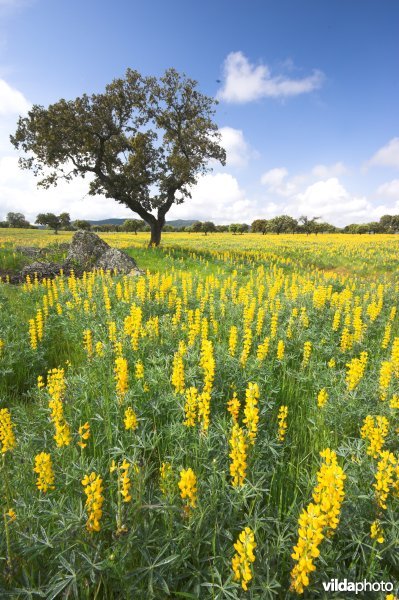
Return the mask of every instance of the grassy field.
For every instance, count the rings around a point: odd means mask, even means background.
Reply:
[[[147,275],[135,279],[112,273],[88,273],[81,279],[66,275],[51,281],[9,285],[5,278],[29,260],[15,246],[49,247],[48,257],[60,260],[66,252],[56,246],[70,240],[72,234],[25,230],[0,230],[0,270],[4,275],[0,288],[0,439],[2,451],[0,550],[0,598],[137,598],[329,598],[322,585],[332,579],[393,583],[396,589],[399,578],[399,459],[399,331],[397,314],[399,241],[395,236],[296,235],[164,234],[162,248],[147,249],[148,234],[105,234],[100,237],[131,254]],[[357,597],[386,598],[386,593],[372,592]]]

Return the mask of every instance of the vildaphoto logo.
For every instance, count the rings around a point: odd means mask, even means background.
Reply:
[[[353,592],[356,594],[368,591],[375,592],[392,592],[394,588],[394,584],[391,582],[370,582],[366,580],[354,582],[345,578],[344,580],[332,579],[327,582],[323,582],[323,587],[326,592]]]

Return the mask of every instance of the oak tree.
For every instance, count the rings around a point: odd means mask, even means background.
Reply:
[[[225,165],[226,151],[219,145],[220,135],[213,119],[216,101],[198,91],[197,82],[169,68],[161,78],[144,77],[135,70],[128,69],[124,78],[120,78],[107,85],[104,92],[89,96],[85,94],[73,100],[62,99],[46,108],[35,104],[26,117],[20,117],[15,134],[10,137],[12,144],[26,153],[20,160],[20,166],[41,177],[38,185],[48,188],[60,179],[69,181],[76,176],[90,176],[89,195],[102,194],[128,207],[142,218],[151,228],[151,244],[159,245],[166,214],[174,204],[179,204],[191,196],[191,189],[201,175],[210,170],[210,161],[217,161]]]

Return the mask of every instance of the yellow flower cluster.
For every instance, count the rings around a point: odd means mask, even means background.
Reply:
[[[201,346],[200,365],[204,373],[204,383],[202,392],[198,398],[198,417],[202,422],[202,427],[205,432],[208,429],[210,420],[210,404],[215,372],[215,363],[213,351],[213,345],[211,341],[206,339],[202,339]]]
[[[380,521],[376,520],[371,524],[370,531],[370,535],[371,539],[376,539],[377,542],[381,544],[385,541],[384,536],[384,534]]]
[[[327,388],[322,388],[319,392],[317,398],[317,403],[319,408],[323,408],[327,402],[328,400],[328,393],[326,389]]]
[[[127,503],[131,501],[132,499],[130,492],[132,486],[131,481],[129,475],[129,471],[131,467],[130,463],[125,459],[120,465],[116,465],[115,460],[113,460],[111,464],[110,471],[112,474],[116,469],[118,472],[118,490],[122,498],[123,502]]]
[[[390,488],[393,486],[394,482],[395,467],[398,465],[394,455],[388,451],[382,451],[380,455],[380,459],[377,465],[377,471],[375,475],[376,482],[373,485],[376,491],[376,495],[377,503],[381,509],[386,509],[388,505],[386,504]]]
[[[51,455],[45,452],[41,452],[35,456],[35,465],[33,470],[37,475],[37,483],[36,481],[37,488],[45,493],[49,490],[55,489],[54,482],[55,479],[52,464]]]
[[[236,352],[238,336],[238,330],[236,326],[231,326],[229,336],[229,354],[234,357]]]
[[[179,349],[175,354],[173,360],[173,366],[171,380],[172,384],[175,388],[175,392],[178,393],[184,394],[185,386],[184,365],[182,352]]]
[[[240,363],[243,368],[245,366],[249,356],[251,348],[252,342],[252,331],[250,327],[249,326],[245,328],[244,333],[243,347],[242,352],[240,358]]]
[[[388,435],[389,423],[387,418],[379,415],[375,417],[369,415],[363,420],[363,425],[360,432],[362,439],[366,439],[370,442],[366,453],[374,458],[378,458],[381,453],[381,450],[384,444],[386,436]]]
[[[237,394],[234,390],[232,398],[227,402],[227,409],[228,411],[231,415],[233,422],[233,423],[237,423],[241,404],[240,401],[237,396]]]
[[[395,337],[392,345],[390,361],[392,364],[394,373],[396,378],[399,378],[399,337]]]
[[[84,491],[87,498],[85,504],[87,510],[88,518],[86,523],[86,527],[89,532],[97,532],[101,530],[100,522],[103,513],[102,510],[102,506],[104,501],[102,484],[103,482],[101,477],[94,472],[89,475],[86,475],[81,482],[84,487]]]
[[[128,407],[125,411],[125,415],[124,420],[125,430],[134,430],[138,427],[137,417],[132,407]]]
[[[77,443],[80,448],[85,449],[87,445],[86,441],[89,439],[90,435],[90,426],[88,422],[86,422],[81,426],[79,427],[78,434],[80,439]]]
[[[3,454],[14,449],[16,444],[15,436],[13,430],[13,424],[11,419],[11,415],[9,409],[5,408],[0,409],[0,441],[2,446],[1,450],[2,454]]]
[[[358,385],[363,377],[367,363],[368,357],[368,353],[362,351],[359,358],[353,358],[347,365],[346,383],[349,391],[353,391]]]
[[[324,461],[317,475],[317,484],[313,493],[313,500],[301,514],[299,518],[298,541],[293,550],[292,558],[297,562],[291,572],[291,590],[301,594],[309,584],[309,574],[315,570],[314,559],[318,557],[320,553],[319,546],[326,533],[331,534],[338,524],[341,505],[344,497],[343,483],[346,477],[337,463],[336,454],[329,449],[325,449],[320,454]]]
[[[172,465],[168,462],[162,462],[160,469],[160,487],[161,491],[164,495],[168,495],[170,491],[171,487],[171,482],[173,474]]]
[[[197,499],[197,480],[196,476],[194,472],[191,468],[180,470],[180,479],[178,483],[178,486],[180,490],[180,495],[183,500],[186,499],[187,501],[184,507],[186,514],[189,513],[190,509],[196,507]]]
[[[91,357],[93,353],[93,349],[92,332],[90,329],[85,329],[83,333],[83,342],[84,348],[89,358]]]
[[[196,423],[198,415],[197,416],[198,406],[198,391],[196,387],[191,387],[186,389],[185,394],[185,404],[184,408],[185,416],[184,425],[188,427],[194,427]]]
[[[240,534],[234,546],[236,552],[232,559],[232,567],[234,574],[234,580],[241,583],[243,590],[247,591],[248,587],[248,583],[252,580],[253,576],[251,565],[254,563],[255,559],[254,551],[257,545],[255,542],[254,533],[248,526]]]
[[[144,378],[144,366],[141,360],[138,360],[135,364],[135,377],[138,381],[139,380]]]
[[[30,345],[33,350],[36,350],[38,345],[38,339],[35,319],[30,319],[29,322],[29,331]]]
[[[278,342],[277,347],[277,359],[280,361],[282,361],[284,357],[285,353],[285,350],[284,341],[280,339]]]
[[[0,338],[0,355],[1,355],[5,346],[5,344],[4,340]]]
[[[380,369],[379,383],[380,395],[380,400],[385,401],[388,394],[388,390],[393,372],[393,367],[392,362],[388,361],[382,361]]]
[[[304,369],[308,364],[310,359],[312,348],[312,343],[309,341],[305,341],[304,344],[302,366]]]
[[[247,463],[247,445],[245,432],[243,430],[236,422],[232,429],[231,437],[229,443],[231,450],[229,457],[231,458],[230,467],[230,474],[232,478],[232,483],[233,487],[241,487],[244,483],[246,475]]]
[[[262,361],[267,357],[269,350],[270,338],[266,337],[263,342],[258,345],[257,352],[257,359],[258,361]]]
[[[277,418],[278,420],[278,437],[279,441],[284,441],[288,425],[287,424],[288,411],[288,407],[284,405],[280,407]]]
[[[120,402],[123,400],[128,390],[128,364],[126,358],[119,356],[115,359],[114,376],[116,384],[116,391]]]
[[[254,444],[256,437],[258,428],[259,416],[258,401],[260,396],[258,384],[256,383],[249,383],[246,392],[246,399],[244,411],[244,417],[243,421],[246,425],[247,430],[249,439],[252,444]]]
[[[47,382],[47,390],[50,396],[49,405],[51,412],[50,417],[54,424],[55,428],[55,433],[54,438],[58,447],[68,446],[71,442],[72,437],[70,428],[64,416],[63,401],[65,395],[66,387],[64,369],[55,369],[48,371]]]

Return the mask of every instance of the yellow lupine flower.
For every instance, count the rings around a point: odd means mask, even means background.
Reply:
[[[241,405],[236,393],[234,390],[233,395],[233,396],[227,403],[227,409],[230,414],[231,414],[233,420],[233,424],[238,422],[238,418],[240,407]]]
[[[81,426],[79,427],[78,434],[80,439],[77,443],[83,450],[87,445],[86,440],[88,440],[90,436],[90,426],[88,422],[86,422]]]
[[[362,351],[359,358],[354,358],[346,365],[347,367],[346,383],[349,391],[352,391],[356,388],[363,377],[367,363],[368,357],[368,353]]]
[[[379,507],[385,510],[387,508],[387,504],[386,504],[390,489],[394,483],[394,479],[395,467],[397,464],[395,457],[390,451],[382,451],[380,455],[380,459],[377,466],[377,471],[375,475],[376,482],[373,485],[376,491],[376,497]]]
[[[92,331],[89,329],[85,329],[83,333],[83,342],[84,348],[89,358],[92,356],[93,352]]]
[[[184,365],[182,353],[179,351],[177,351],[174,356],[173,361],[173,366],[171,378],[171,382],[175,389],[175,392],[178,393],[183,394],[185,390],[185,386]]]
[[[319,392],[317,398],[317,403],[319,408],[320,408],[324,407],[328,399],[328,393],[326,389],[327,388],[322,388]]]
[[[141,360],[138,360],[135,364],[135,377],[138,381],[139,380],[144,378],[144,366]]]
[[[52,464],[51,455],[45,452],[41,452],[35,456],[35,465],[33,469],[37,476],[37,480],[36,485],[39,490],[45,493],[50,489],[51,490],[55,489],[54,481],[55,479]]]
[[[237,344],[238,336],[238,330],[236,326],[231,326],[230,330],[229,339],[229,353],[231,356],[235,356]]]
[[[180,472],[180,479],[178,483],[178,486],[180,490],[180,494],[182,499],[187,501],[184,508],[187,514],[191,508],[196,508],[197,498],[197,479],[194,471],[190,468],[187,469],[182,469]]]
[[[126,358],[119,356],[115,359],[114,376],[116,384],[116,389],[117,395],[121,401],[125,396],[128,390],[128,364]]]
[[[128,407],[125,411],[124,425],[126,430],[134,430],[137,428],[138,424],[137,417],[132,407]]]
[[[303,351],[302,367],[304,368],[308,365],[310,358],[312,349],[312,345],[310,341],[305,341]]]
[[[277,358],[280,362],[281,361],[284,359],[285,349],[284,342],[283,340],[279,340],[278,342],[277,349]]]
[[[370,531],[370,535],[371,539],[376,539],[377,542],[381,544],[385,541],[384,534],[381,524],[378,520],[376,520],[371,524]]]
[[[378,458],[385,441],[385,439],[388,433],[389,425],[388,419],[384,416],[379,416],[373,417],[368,415],[364,420],[360,433],[362,438],[369,440],[369,445],[366,453],[374,458]]]
[[[380,396],[380,400],[385,401],[387,397],[388,390],[393,372],[393,364],[389,361],[382,361],[380,369],[379,384]]]
[[[16,445],[15,434],[14,436],[13,427],[14,427],[11,418],[11,414],[8,408],[2,408],[0,411],[0,434],[1,450],[2,454],[3,454],[14,449]]]
[[[257,383],[249,383],[246,392],[246,401],[244,411],[244,417],[243,421],[246,425],[247,432],[251,443],[254,444],[256,437],[258,428],[259,414],[259,410],[257,406],[260,394],[259,392],[259,388]]]
[[[247,449],[246,436],[242,428],[236,423],[233,426],[229,443],[231,450],[229,457],[231,458],[230,467],[230,474],[232,478],[232,483],[233,487],[241,487],[244,483],[246,475],[247,463]]]
[[[184,425],[188,427],[194,427],[196,423],[198,416],[198,391],[196,387],[190,387],[185,390],[185,399],[186,399],[184,408],[185,416]]]
[[[169,462],[162,462],[160,469],[160,487],[161,491],[164,495],[168,495],[171,489],[171,482],[173,473],[172,466]]]
[[[89,532],[97,532],[101,530],[100,522],[103,513],[102,510],[102,506],[104,501],[103,490],[103,481],[101,477],[94,472],[89,475],[86,475],[81,482],[84,487],[84,491],[87,497],[85,505],[87,512],[88,518],[86,523],[86,527]]]
[[[254,551],[257,545],[255,542],[254,533],[249,527],[246,527],[240,534],[234,546],[236,552],[233,557],[232,562],[232,567],[234,574],[234,580],[241,583],[243,590],[247,591],[248,587],[248,583],[252,580],[253,574],[251,565],[255,562],[255,558]]]
[[[284,405],[280,407],[277,418],[279,423],[278,428],[278,437],[279,441],[284,441],[288,425],[287,424],[288,411],[288,407]]]

